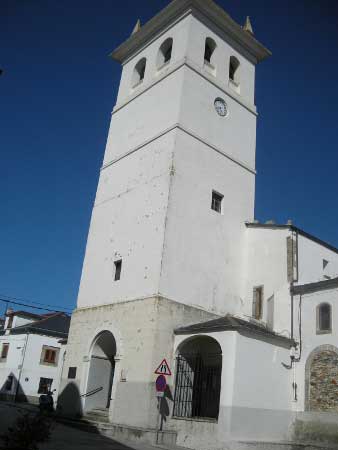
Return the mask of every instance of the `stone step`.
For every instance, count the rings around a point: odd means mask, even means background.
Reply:
[[[108,416],[109,414],[109,413],[108,409],[93,409],[91,410],[86,412],[86,414],[95,414],[104,416]]]
[[[101,419],[105,416],[95,415],[100,420],[94,420],[95,414],[88,414],[81,419],[74,419],[63,417],[58,417],[57,421],[64,424],[77,428],[83,431],[100,434],[108,438],[124,441],[130,441],[142,443],[148,443],[156,446],[168,448],[177,449],[176,444],[177,433],[173,431],[159,431],[155,429],[150,429],[142,428],[110,423],[107,415],[107,422]]]
[[[319,415],[317,420],[314,420],[315,415],[311,414],[307,420],[304,420],[306,415],[303,415],[304,419],[300,419],[296,420],[294,424],[294,428],[293,432],[295,440],[302,442],[310,442],[316,445],[325,447],[334,446],[331,448],[338,448],[338,419],[336,415],[332,415],[331,420],[332,418],[333,422],[328,421],[328,418],[323,415]]]
[[[88,421],[98,422],[105,423],[109,423],[109,415],[108,411],[98,410],[93,410],[86,412],[87,413],[83,416],[83,420]]]
[[[337,444],[328,444],[313,442],[301,442],[297,441],[291,442],[267,442],[251,441],[247,442],[243,441],[239,442],[238,441],[231,444],[230,443],[229,450],[333,450],[333,449],[337,450]]]

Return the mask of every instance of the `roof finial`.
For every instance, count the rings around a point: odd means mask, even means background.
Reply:
[[[133,35],[138,32],[141,28],[141,23],[140,19],[138,19],[134,28],[131,35]]]
[[[243,30],[251,34],[254,34],[253,31],[252,25],[250,19],[249,15],[248,17],[247,15],[245,23],[243,27]]]

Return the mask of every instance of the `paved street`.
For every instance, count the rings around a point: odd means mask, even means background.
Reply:
[[[134,447],[127,446],[99,435],[100,434],[89,433],[67,426],[56,424],[51,441],[48,443],[40,446],[40,450],[87,450],[91,449],[110,450],[133,450],[136,448]],[[146,450],[148,446],[144,446],[142,450]]]
[[[154,447],[148,444],[122,443],[107,438],[98,434],[82,431],[72,427],[56,423],[53,430],[51,440],[47,443],[39,445],[39,450],[92,450],[96,449],[103,450],[159,450],[159,447]],[[18,416],[20,412],[31,411],[37,411],[36,407],[23,404],[18,406],[11,403],[0,402],[0,434],[3,434],[13,423]]]

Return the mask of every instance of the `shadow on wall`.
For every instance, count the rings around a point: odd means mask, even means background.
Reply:
[[[66,416],[77,417],[82,417],[83,413],[82,403],[81,399],[81,395],[78,386],[73,382],[69,382],[65,387],[60,394],[57,401],[57,412],[62,415]]]
[[[173,397],[169,386],[167,384],[163,397],[159,397],[158,402],[158,408],[160,416],[160,430],[164,429],[163,428],[163,424],[167,421],[167,418],[170,414],[170,408],[168,400],[172,401],[173,403]]]
[[[28,400],[26,395],[23,389],[21,384],[13,373],[10,373],[7,378],[3,385],[1,386],[0,391],[0,399],[3,400],[8,401],[27,402]]]

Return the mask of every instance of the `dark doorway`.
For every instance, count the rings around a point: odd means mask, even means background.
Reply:
[[[104,331],[95,338],[92,348],[86,393],[85,410],[88,411],[95,409],[105,409],[110,407],[112,390],[114,379],[115,366],[116,344],[113,334],[108,331]]]
[[[207,337],[199,337],[189,341],[181,346],[176,365],[176,380],[174,404],[174,416],[178,417],[199,418],[208,418],[217,419],[219,412],[219,405],[221,385],[222,359],[221,349],[218,343],[214,339]]]

